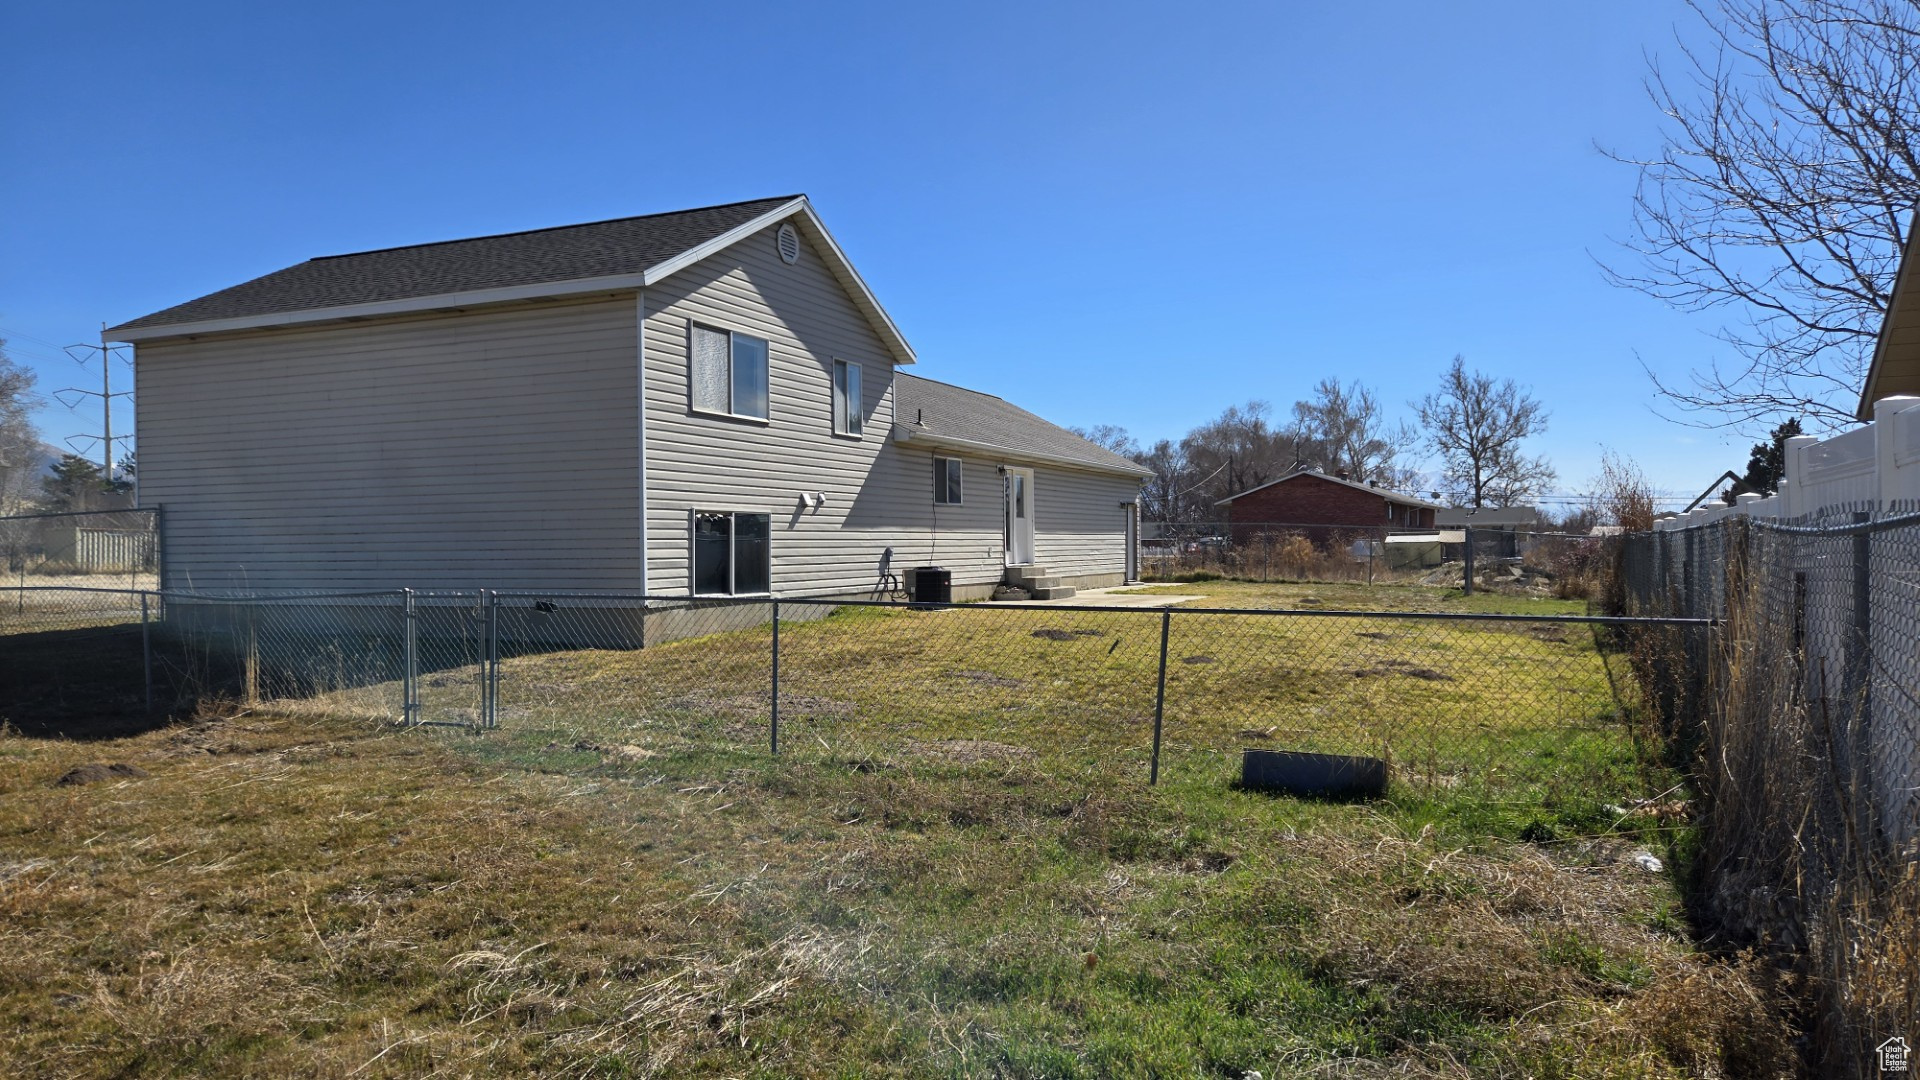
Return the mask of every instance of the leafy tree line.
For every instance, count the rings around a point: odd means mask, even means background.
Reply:
[[[1324,378],[1281,419],[1267,401],[1253,400],[1231,407],[1177,439],[1161,439],[1146,447],[1123,428],[1107,424],[1075,432],[1154,471],[1142,497],[1145,520],[1166,523],[1197,523],[1220,519],[1217,501],[1304,469],[1407,493],[1417,493],[1425,474],[1416,467],[1428,453],[1438,460],[1436,496],[1465,507],[1516,505],[1552,486],[1556,474],[1546,460],[1523,453],[1523,442],[1546,431],[1547,412],[1518,384],[1467,369],[1463,358],[1455,357],[1435,391],[1409,405],[1418,423],[1391,418],[1377,393],[1360,382]]]

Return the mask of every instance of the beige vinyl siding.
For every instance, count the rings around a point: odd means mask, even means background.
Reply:
[[[142,504],[165,507],[165,560],[170,586],[206,588],[470,588],[631,589],[640,587],[636,306],[630,296],[143,344],[137,350]]]
[[[770,513],[772,520],[773,591],[786,594],[868,591],[878,582],[883,554],[926,528],[915,507],[932,502],[930,480],[920,486],[920,504],[906,504],[897,478],[880,466],[892,417],[892,369],[889,352],[804,236],[797,264],[780,261],[771,227],[671,277],[645,292],[649,591],[661,594],[687,593],[690,514],[696,510]],[[765,424],[692,412],[688,362],[689,323],[748,334],[769,340],[769,415]],[[865,434],[857,439],[833,434],[831,363],[835,358],[861,364]],[[806,509],[800,498],[809,491],[826,495],[822,509]]]
[[[955,584],[980,584],[1000,581],[1005,571],[1004,538],[1005,496],[999,467],[1004,464],[1032,469],[1036,565],[1062,577],[1125,574],[1124,503],[1133,501],[1140,485],[1132,479],[1020,462],[1016,456],[982,457],[895,444],[880,470],[882,477],[902,468],[919,489],[902,501],[918,507],[922,523],[919,537],[905,540],[899,552],[902,566],[939,565],[953,571]],[[932,462],[935,457],[962,457],[964,503],[958,507],[932,503]]]
[[[1034,468],[1035,562],[1057,576],[1069,578],[1086,575],[1125,574],[1125,503],[1133,502],[1139,491],[1139,482],[1129,479],[1042,466]]]
[[[934,504],[931,450],[892,442],[894,374],[888,351],[804,236],[800,259],[792,266],[779,260],[769,228],[649,289],[645,295],[649,592],[674,595],[690,591],[688,552],[692,511],[765,512],[772,516],[772,589],[786,595],[866,593],[879,583],[883,559],[902,581],[913,566],[941,565],[953,570],[956,584],[990,584],[1004,575],[1002,460],[959,453],[963,463],[963,506]],[[1036,471],[1036,556],[1043,565],[1067,575],[1124,572],[1122,503],[1138,493],[1136,480],[1040,466]],[[749,334],[769,340],[769,421],[760,423],[692,412],[688,353],[690,323]],[[833,435],[832,360],[862,364],[865,434],[858,440]],[[808,491],[827,496],[821,510],[806,509],[800,499]]]

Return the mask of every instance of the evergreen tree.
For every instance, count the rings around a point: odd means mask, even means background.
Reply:
[[[1773,429],[1767,442],[1755,444],[1752,448],[1745,472],[1741,480],[1741,491],[1770,496],[1776,494],[1784,471],[1784,443],[1788,438],[1804,434],[1799,418],[1790,418]]]
[[[42,488],[47,509],[51,511],[76,511],[94,508],[99,494],[112,492],[124,492],[131,486],[124,481],[108,481],[99,466],[90,460],[74,454],[64,454],[51,468],[51,474],[42,480]]]

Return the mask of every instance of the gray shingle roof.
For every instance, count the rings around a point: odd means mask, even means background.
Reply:
[[[122,324],[116,330],[275,314],[479,290],[639,273],[719,236],[800,196],[785,196],[667,213],[317,258]]]
[[[1030,455],[1147,477],[1153,474],[1142,466],[997,397],[899,372],[895,377],[895,421],[910,440],[915,434],[1001,448],[1015,459]]]

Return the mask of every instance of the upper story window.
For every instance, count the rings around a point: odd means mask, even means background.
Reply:
[[[768,416],[769,345],[767,340],[740,333],[690,324],[692,407],[699,411],[765,420]]]
[[[862,369],[859,364],[837,359],[832,362],[833,398],[833,430],[835,434],[858,437],[863,433],[863,412]]]
[[[962,503],[962,459],[936,456],[933,460],[934,503],[957,505]]]

